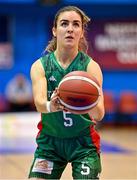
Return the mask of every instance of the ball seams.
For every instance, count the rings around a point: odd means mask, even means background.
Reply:
[[[80,80],[89,82],[91,84],[97,88],[99,96],[100,96],[100,88],[97,84],[97,83],[90,79],[86,77],[80,76],[76,76],[72,75],[74,76],[63,78],[65,79],[61,79],[63,80],[59,83],[58,88],[60,88],[61,84],[66,81],[73,80]]]
[[[67,92],[66,93],[68,92],[73,94],[77,94],[77,92],[76,91],[72,91],[68,90],[70,91],[66,90],[60,90],[60,92],[65,92],[63,93]],[[90,93],[86,93],[86,95],[87,97],[88,95],[91,96],[91,95],[94,96],[99,96],[101,95]],[[79,92],[79,94],[84,95],[85,93],[81,92]]]

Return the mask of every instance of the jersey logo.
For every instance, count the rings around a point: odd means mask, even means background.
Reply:
[[[46,160],[47,159],[36,158],[32,171],[33,172],[39,172],[49,174],[51,174],[53,169],[53,162]]]
[[[49,81],[57,81],[53,75],[49,78]]]

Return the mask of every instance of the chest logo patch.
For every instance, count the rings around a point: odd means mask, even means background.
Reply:
[[[49,78],[49,81],[57,81],[53,75]]]

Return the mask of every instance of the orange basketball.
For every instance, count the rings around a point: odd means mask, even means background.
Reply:
[[[62,104],[71,111],[71,110],[76,112],[76,114],[83,114],[88,112],[89,110],[97,105],[100,94],[100,89],[99,84],[95,77],[92,76],[87,73],[88,72],[82,71],[74,71],[69,73],[62,79],[62,80],[59,84],[58,88],[59,90],[59,96],[61,104]]]

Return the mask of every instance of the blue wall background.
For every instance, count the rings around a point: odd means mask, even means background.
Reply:
[[[57,10],[61,7],[65,5],[76,5],[81,8],[95,21],[99,19],[104,19],[133,18],[137,18],[137,1],[129,1],[125,0],[119,1],[97,0],[91,1],[87,0],[81,1],[62,0],[61,2],[54,6],[43,6],[38,3],[38,1],[33,0],[23,1],[15,1],[9,0],[5,1],[0,0],[0,15],[5,15],[10,17],[10,23],[9,28],[11,40],[14,50],[14,64],[13,68],[7,70],[1,69],[0,72],[0,93],[4,93],[6,84],[16,73],[21,72],[26,74],[29,79],[30,77],[29,73],[31,65],[36,59],[40,57],[44,49],[51,37],[51,23]],[[104,90],[112,90],[117,96],[121,91],[129,89],[132,90],[137,91],[137,71],[131,71],[133,72],[125,71],[103,71],[104,79]]]

